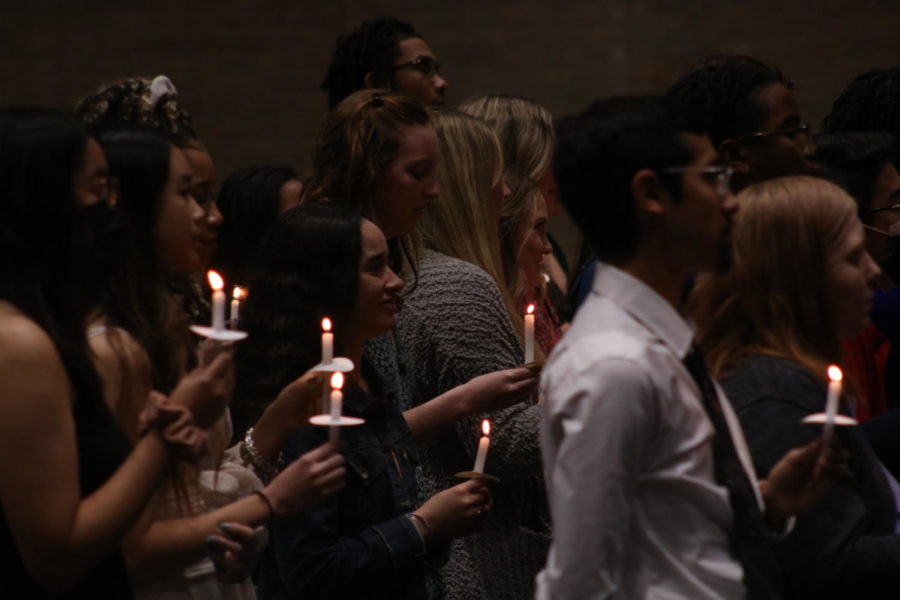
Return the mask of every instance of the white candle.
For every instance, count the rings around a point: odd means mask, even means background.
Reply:
[[[332,422],[339,422],[342,414],[342,403],[343,395],[341,390],[343,383],[343,374],[340,372],[336,372],[332,375],[331,382],[332,389],[330,397],[330,416]],[[329,441],[337,441],[339,436],[339,426],[331,425],[329,432]]]
[[[482,428],[484,436],[480,438],[474,467],[473,470],[476,473],[484,473],[484,468],[488,449],[490,441],[489,437],[490,431],[490,423],[486,418],[482,423]]]
[[[535,309],[535,304],[529,304],[527,307],[524,319],[525,330],[524,331],[524,340],[525,362],[526,364],[534,361],[534,337],[535,317],[534,313]]]
[[[827,388],[826,409],[826,417],[823,432],[823,437],[830,437],[833,433],[835,420],[838,410],[839,401],[842,390],[842,371],[837,366],[833,365],[828,368],[829,383]]]
[[[241,299],[242,295],[242,288],[239,286],[234,286],[233,291],[233,299],[230,306],[230,319],[231,327],[236,329],[238,325]]]
[[[225,307],[226,297],[223,290],[224,282],[220,275],[211,269],[208,273],[208,280],[214,291],[212,297],[212,328],[216,331],[221,331],[225,329]]]
[[[321,360],[322,364],[327,364],[332,362],[333,358],[333,333],[331,333],[332,325],[331,320],[326,317],[322,319],[321,326],[323,331],[321,339]]]

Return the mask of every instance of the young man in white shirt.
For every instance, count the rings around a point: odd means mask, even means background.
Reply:
[[[722,599],[782,597],[780,577],[768,545],[790,517],[818,500],[829,488],[819,442],[787,454],[765,482],[757,482],[740,427],[728,403],[705,373],[700,356],[701,375],[685,366],[692,355],[693,329],[680,312],[680,297],[693,273],[719,267],[731,220],[738,207],[728,188],[730,170],[720,165],[708,135],[675,117],[657,97],[633,97],[599,101],[561,130],[556,171],[561,198],[600,258],[591,293],[545,367],[541,385],[546,401],[541,442],[555,533],[547,564],[536,580],[538,599],[651,598]]]

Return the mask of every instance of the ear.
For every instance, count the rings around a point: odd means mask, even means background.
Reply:
[[[371,89],[376,87],[374,77],[374,73],[368,71],[364,77],[364,84],[366,88]]]
[[[736,173],[743,174],[749,173],[750,167],[748,160],[746,148],[742,143],[734,139],[724,139],[719,145],[718,152],[723,164],[732,167]]]
[[[639,213],[643,214],[660,215],[666,212],[671,201],[671,196],[660,182],[657,174],[650,169],[641,169],[632,177],[631,188]]]

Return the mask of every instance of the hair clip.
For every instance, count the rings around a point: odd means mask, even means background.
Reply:
[[[150,95],[149,102],[151,110],[155,110],[159,103],[167,99],[177,97],[177,91],[174,85],[168,77],[164,75],[158,75],[150,82]]]
[[[383,106],[384,102],[384,97],[380,94],[374,94],[371,98],[369,102],[372,106],[379,107]]]

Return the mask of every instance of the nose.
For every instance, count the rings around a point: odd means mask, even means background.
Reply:
[[[721,208],[723,215],[732,216],[738,212],[738,203],[734,194],[727,188],[722,195],[722,201]]]
[[[868,281],[871,287],[875,287],[876,279],[881,275],[881,270],[878,264],[871,256],[867,251],[866,253],[866,258],[868,265]]]
[[[544,255],[548,255],[552,253],[553,249],[551,245],[547,236],[545,235],[543,238],[543,245],[542,252]]]
[[[211,199],[204,207],[206,215],[206,223],[209,228],[216,229],[222,225],[224,221],[224,218],[215,201]]]
[[[436,174],[431,179],[430,185],[427,186],[425,190],[425,196],[430,199],[434,199],[439,197],[439,186]]]
[[[385,289],[394,294],[399,294],[403,287],[403,280],[389,267],[387,267],[387,275],[385,283]]]
[[[436,73],[434,77],[434,87],[438,94],[444,96],[449,85],[448,83],[440,74]]]
[[[503,192],[502,190],[502,198],[504,201],[508,199],[512,196],[512,193],[504,177],[502,185]]]

